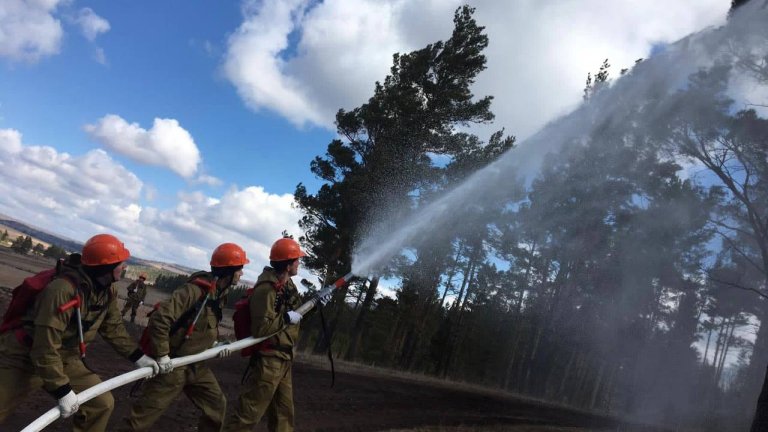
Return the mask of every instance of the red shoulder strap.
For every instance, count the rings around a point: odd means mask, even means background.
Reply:
[[[278,281],[272,284],[276,292],[277,291],[279,293],[284,291],[285,283],[286,282]]]
[[[190,282],[200,287],[203,292],[203,295],[208,294],[214,294],[216,290],[216,287],[214,283],[205,280],[201,278],[195,278]]]

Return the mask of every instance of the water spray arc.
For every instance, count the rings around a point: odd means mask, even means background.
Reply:
[[[766,54],[764,42],[768,36],[768,3],[762,6],[752,1],[731,18],[723,27],[706,29],[667,46],[664,51],[638,63],[627,76],[620,79],[613,85],[594,95],[591,100],[570,113],[551,122],[536,133],[502,155],[494,162],[470,175],[461,183],[430,203],[420,208],[398,224],[398,228],[393,231],[387,220],[374,226],[356,249],[352,262],[352,271],[358,274],[369,274],[384,265],[404,248],[416,246],[420,234],[442,230],[455,231],[468,215],[468,210],[504,201],[507,197],[506,185],[529,182],[536,174],[545,155],[561,151],[567,145],[581,142],[601,128],[625,124],[627,118],[621,114],[628,101],[643,100],[650,95],[663,95],[668,99],[678,90],[685,87],[691,74],[721,62],[734,66],[738,65],[738,58],[723,56],[736,43],[746,44],[757,53]],[[689,110],[693,108],[677,106],[672,103],[649,107],[654,111],[645,115],[663,118],[676,110]]]
[[[151,376],[153,371],[152,367],[144,367],[119,375],[87,389],[77,395],[79,406],[94,398],[117,388]],[[172,359],[172,363],[175,368],[215,358],[225,349],[234,352],[257,344],[266,340],[283,331],[287,326],[274,333],[267,336],[258,338],[250,337],[228,344],[209,349],[196,354]],[[354,274],[350,273],[320,290],[317,295],[300,306],[295,310],[303,316],[316,306],[320,298],[344,286],[354,278]],[[58,406],[48,411],[24,428],[21,432],[39,432],[62,416]]]

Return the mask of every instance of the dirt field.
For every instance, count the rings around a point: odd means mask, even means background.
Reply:
[[[545,404],[497,392],[423,378],[416,378],[341,362],[337,365],[336,386],[330,389],[330,374],[323,358],[302,356],[295,364],[293,373],[297,431],[374,431],[389,430],[474,432],[479,431],[555,432],[570,431],[654,431],[662,429],[628,425],[612,418]],[[25,275],[45,268],[52,263],[36,258],[15,256],[0,249],[0,286],[16,286]],[[131,370],[132,365],[119,357],[103,342],[99,341],[89,347],[88,365],[103,377],[110,377]],[[54,405],[55,401],[41,390],[29,396],[13,416],[0,429],[4,431],[19,430]],[[196,431],[196,408],[187,400],[181,397],[166,413],[153,430],[166,431]],[[231,358],[209,361],[230,401],[236,401],[241,376],[247,361],[237,355]],[[128,388],[121,388],[113,393],[117,402],[110,429],[117,425],[128,410],[131,400]],[[45,430],[64,431],[71,429],[66,420],[60,420]],[[4,311],[7,303],[7,290],[1,290],[0,311]],[[142,327],[129,325],[129,329],[137,338]],[[264,423],[256,430],[266,430]]]

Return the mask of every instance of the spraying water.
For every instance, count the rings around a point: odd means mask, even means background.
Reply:
[[[529,179],[535,174],[544,155],[557,151],[565,145],[587,137],[597,128],[625,121],[622,110],[627,101],[638,101],[652,95],[671,95],[686,84],[689,75],[701,69],[713,66],[715,62],[738,67],[739,57],[733,53],[735,49],[762,57],[768,53],[768,4],[753,1],[731,17],[726,25],[720,28],[708,29],[683,39],[669,46],[661,53],[637,65],[628,76],[623,77],[612,87],[601,92],[570,114],[554,121],[488,166],[474,173],[461,184],[430,204],[423,207],[399,224],[399,228],[393,232],[383,224],[373,228],[360,244],[353,257],[352,274],[365,275],[375,272],[404,248],[420,244],[417,237],[430,232],[454,232],[471,209],[502,201],[510,185],[521,179]],[[653,107],[657,112],[648,113],[650,117],[662,118],[671,110],[678,110],[687,108],[663,103]]]

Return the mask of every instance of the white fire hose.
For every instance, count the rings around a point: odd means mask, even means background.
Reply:
[[[85,390],[77,394],[78,404],[81,405],[94,398],[117,388],[150,376],[154,370],[150,367],[143,367],[112,378]],[[227,349],[233,352],[242,350],[265,340],[282,331],[282,330],[267,336],[258,338],[248,337],[229,344],[212,348],[196,354],[172,359],[173,368],[184,366],[217,357],[221,351]],[[60,409],[56,406],[48,411],[26,427],[20,432],[39,432],[59,418],[61,414]],[[316,305],[318,298],[343,285],[352,277],[350,273],[333,284],[326,287],[318,293],[318,296],[302,304],[296,311],[303,316]]]
[[[94,398],[117,388],[144,378],[149,378],[154,370],[150,367],[143,367],[114,377],[101,383],[87,389],[77,394],[78,403],[81,405]],[[227,349],[234,352],[256,344],[273,336],[257,338],[250,337],[225,345],[215,347],[196,354],[172,359],[172,363],[175,368],[210,359],[217,357],[222,350]],[[48,411],[22,430],[22,432],[39,432],[59,418],[61,413],[59,407],[57,406]]]

